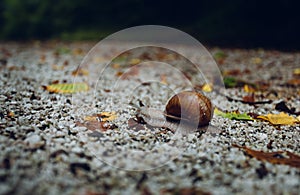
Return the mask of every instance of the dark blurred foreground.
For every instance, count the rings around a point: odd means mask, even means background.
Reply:
[[[57,39],[68,40],[99,40],[113,32],[129,27],[149,24],[164,25],[180,29],[190,34],[205,44],[230,47],[257,47],[281,49],[296,50],[300,50],[300,41],[299,37],[300,33],[299,26],[300,21],[299,8],[297,1],[287,0],[261,1],[257,0],[248,1],[236,0],[227,1],[209,0],[202,0],[196,2],[182,1],[178,2],[172,1],[129,0],[125,1],[120,0],[112,1],[80,0],[4,0],[0,2],[0,24],[1,28],[0,35],[0,39],[5,40]]]

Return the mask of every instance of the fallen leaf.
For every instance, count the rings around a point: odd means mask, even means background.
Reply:
[[[253,57],[255,58],[251,58],[251,63],[256,64],[261,64],[262,63],[262,59],[258,57]]]
[[[99,120],[104,122],[107,121],[112,121],[116,119],[117,117],[116,112],[102,112],[99,114],[97,114],[97,116],[99,119]]]
[[[53,84],[58,84],[59,82],[59,80],[54,80],[50,83]]]
[[[248,93],[254,93],[256,91],[254,87],[253,89],[253,87],[248,85],[249,84],[245,84],[244,87],[244,91]]]
[[[23,66],[19,67],[21,66],[17,66],[13,65],[11,66],[9,66],[8,69],[9,71],[13,71],[17,70],[15,71],[23,70],[23,71],[27,69]]]
[[[300,68],[297,68],[293,70],[293,75],[296,76],[300,76]]]
[[[245,81],[243,80],[232,77],[224,77],[223,82],[224,80],[225,87],[229,88],[236,87],[242,87],[247,84],[248,85],[254,87],[256,87],[256,85]]]
[[[80,68],[77,69],[73,71],[72,70],[72,75],[75,76],[85,76],[89,75],[89,72],[87,70]]]
[[[207,92],[212,92],[213,89],[212,84],[205,83],[207,84],[204,84],[201,88],[202,91]]]
[[[300,84],[300,79],[292,79],[288,81],[287,84],[291,86],[299,86]]]
[[[134,58],[130,60],[129,63],[131,65],[136,65],[140,63],[141,61],[141,60],[137,58]]]
[[[53,71],[54,70],[63,70],[64,68],[64,66],[61,66],[54,64],[52,66]]]
[[[115,129],[119,127],[114,124],[108,121],[100,121],[100,126],[102,131],[105,131],[110,129],[112,129],[110,130]]]
[[[62,83],[58,84],[54,84],[46,86],[42,86],[44,89],[50,92],[57,93],[74,93],[88,91],[89,89],[88,85],[85,83]]]
[[[84,119],[86,121],[98,121],[98,116],[97,115],[93,115],[91,116],[85,116]]]
[[[293,167],[300,168],[300,156],[288,151],[284,152],[285,151],[269,152],[265,152],[261,151],[253,150],[244,146],[240,146],[235,144],[231,145],[233,146],[244,150],[246,154],[257,159],[257,160],[271,162],[269,163],[276,164],[281,164],[288,165]]]
[[[283,112],[278,113],[280,114],[273,114],[261,115],[256,118],[264,120],[267,121],[269,121],[271,124],[276,125],[292,125],[296,123],[297,121],[297,119],[292,116],[290,116],[287,114]]]
[[[84,122],[77,122],[76,125],[81,126],[83,126],[90,130],[97,130],[105,131],[109,129],[114,129],[119,128],[114,124],[110,122],[114,120],[117,118],[115,112],[101,112],[100,114],[96,114],[89,116],[85,116],[84,118]]]
[[[93,59],[93,63],[101,63],[108,62],[106,61],[108,60],[103,57],[94,57]]]
[[[68,66],[69,65],[69,61],[67,60],[65,60],[63,64],[63,66]]]
[[[144,130],[146,129],[145,125],[142,124],[135,120],[136,119],[130,118],[127,123],[129,128],[130,128],[136,131]]]
[[[214,59],[216,60],[218,64],[223,64],[227,56],[223,51],[217,51],[217,52],[213,54]]]
[[[247,68],[243,71],[243,74],[250,74],[251,72],[251,70]]]
[[[231,77],[225,77],[224,80],[225,87],[231,88],[232,87],[236,87],[238,83],[238,82],[235,78]]]
[[[7,116],[11,118],[13,118],[15,116],[14,112],[10,111],[11,112],[8,112]]]
[[[255,102],[255,98],[253,93],[252,95],[247,95],[243,97],[243,102],[248,103],[254,103]]]
[[[223,116],[221,117],[227,118],[233,120],[255,120],[252,117],[245,113],[238,113],[237,111],[231,112],[223,112],[216,108],[214,110],[214,114],[218,116]]]

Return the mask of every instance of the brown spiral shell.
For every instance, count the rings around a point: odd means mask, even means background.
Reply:
[[[167,120],[174,121],[181,121],[189,123],[193,125],[197,125],[199,127],[208,125],[213,115],[213,107],[211,102],[209,98],[206,97],[206,96],[199,92],[191,91],[184,91],[177,94],[170,98],[167,104],[164,113],[165,117],[166,115]]]

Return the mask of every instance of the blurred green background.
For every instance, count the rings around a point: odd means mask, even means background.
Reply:
[[[0,36],[0,40],[28,40],[39,39],[44,40],[53,39],[70,40],[68,41],[81,40],[98,40],[113,32],[132,26],[149,24],[164,25],[180,29],[190,34],[195,37],[204,44],[231,47],[239,47],[250,48],[255,47],[300,50],[300,43],[299,39],[300,31],[299,2],[290,0],[281,0],[265,1],[253,0],[249,1],[245,0],[237,0],[225,1],[217,0],[181,1],[129,0],[125,1],[121,0],[112,1],[79,0],[2,0],[0,3],[0,23],[1,27]]]

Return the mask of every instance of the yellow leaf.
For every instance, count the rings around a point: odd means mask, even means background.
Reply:
[[[137,58],[134,58],[130,60],[129,64],[131,65],[135,65],[140,63],[141,61],[141,60]]]
[[[212,85],[213,84],[207,84],[207,83],[202,86],[202,91],[207,92],[211,92],[213,90]]]
[[[293,74],[296,75],[300,75],[300,68],[297,68],[293,70]]]
[[[87,70],[80,68],[78,69],[73,71],[72,74],[74,76],[78,76],[76,75],[81,76],[85,76],[89,75],[89,72]]]
[[[107,121],[112,121],[116,119],[117,117],[116,112],[102,112],[99,114],[97,114],[97,117],[101,119],[100,120],[104,122]]]
[[[287,114],[283,112],[278,113],[280,114],[270,114],[258,116],[257,118],[268,121],[272,124],[275,125],[292,125],[296,123],[297,121],[297,119],[292,116],[290,116]]]
[[[244,86],[244,91],[248,93],[254,93],[255,91],[256,90],[252,87],[246,84]]]
[[[53,64],[52,67],[53,70],[63,70],[64,68],[64,66],[59,66],[55,64]]]
[[[94,63],[102,63],[107,62],[107,59],[106,59],[102,57],[94,57],[93,60]]]
[[[258,57],[255,57],[251,59],[251,62],[254,64],[261,64],[262,63],[262,59]]]
[[[93,116],[85,116],[84,119],[86,121],[97,121],[97,118],[99,118],[95,115],[91,115]]]
[[[89,88],[87,84],[85,83],[64,83],[60,84],[54,84],[42,87],[45,89],[50,92],[57,93],[72,93],[88,91]]]

